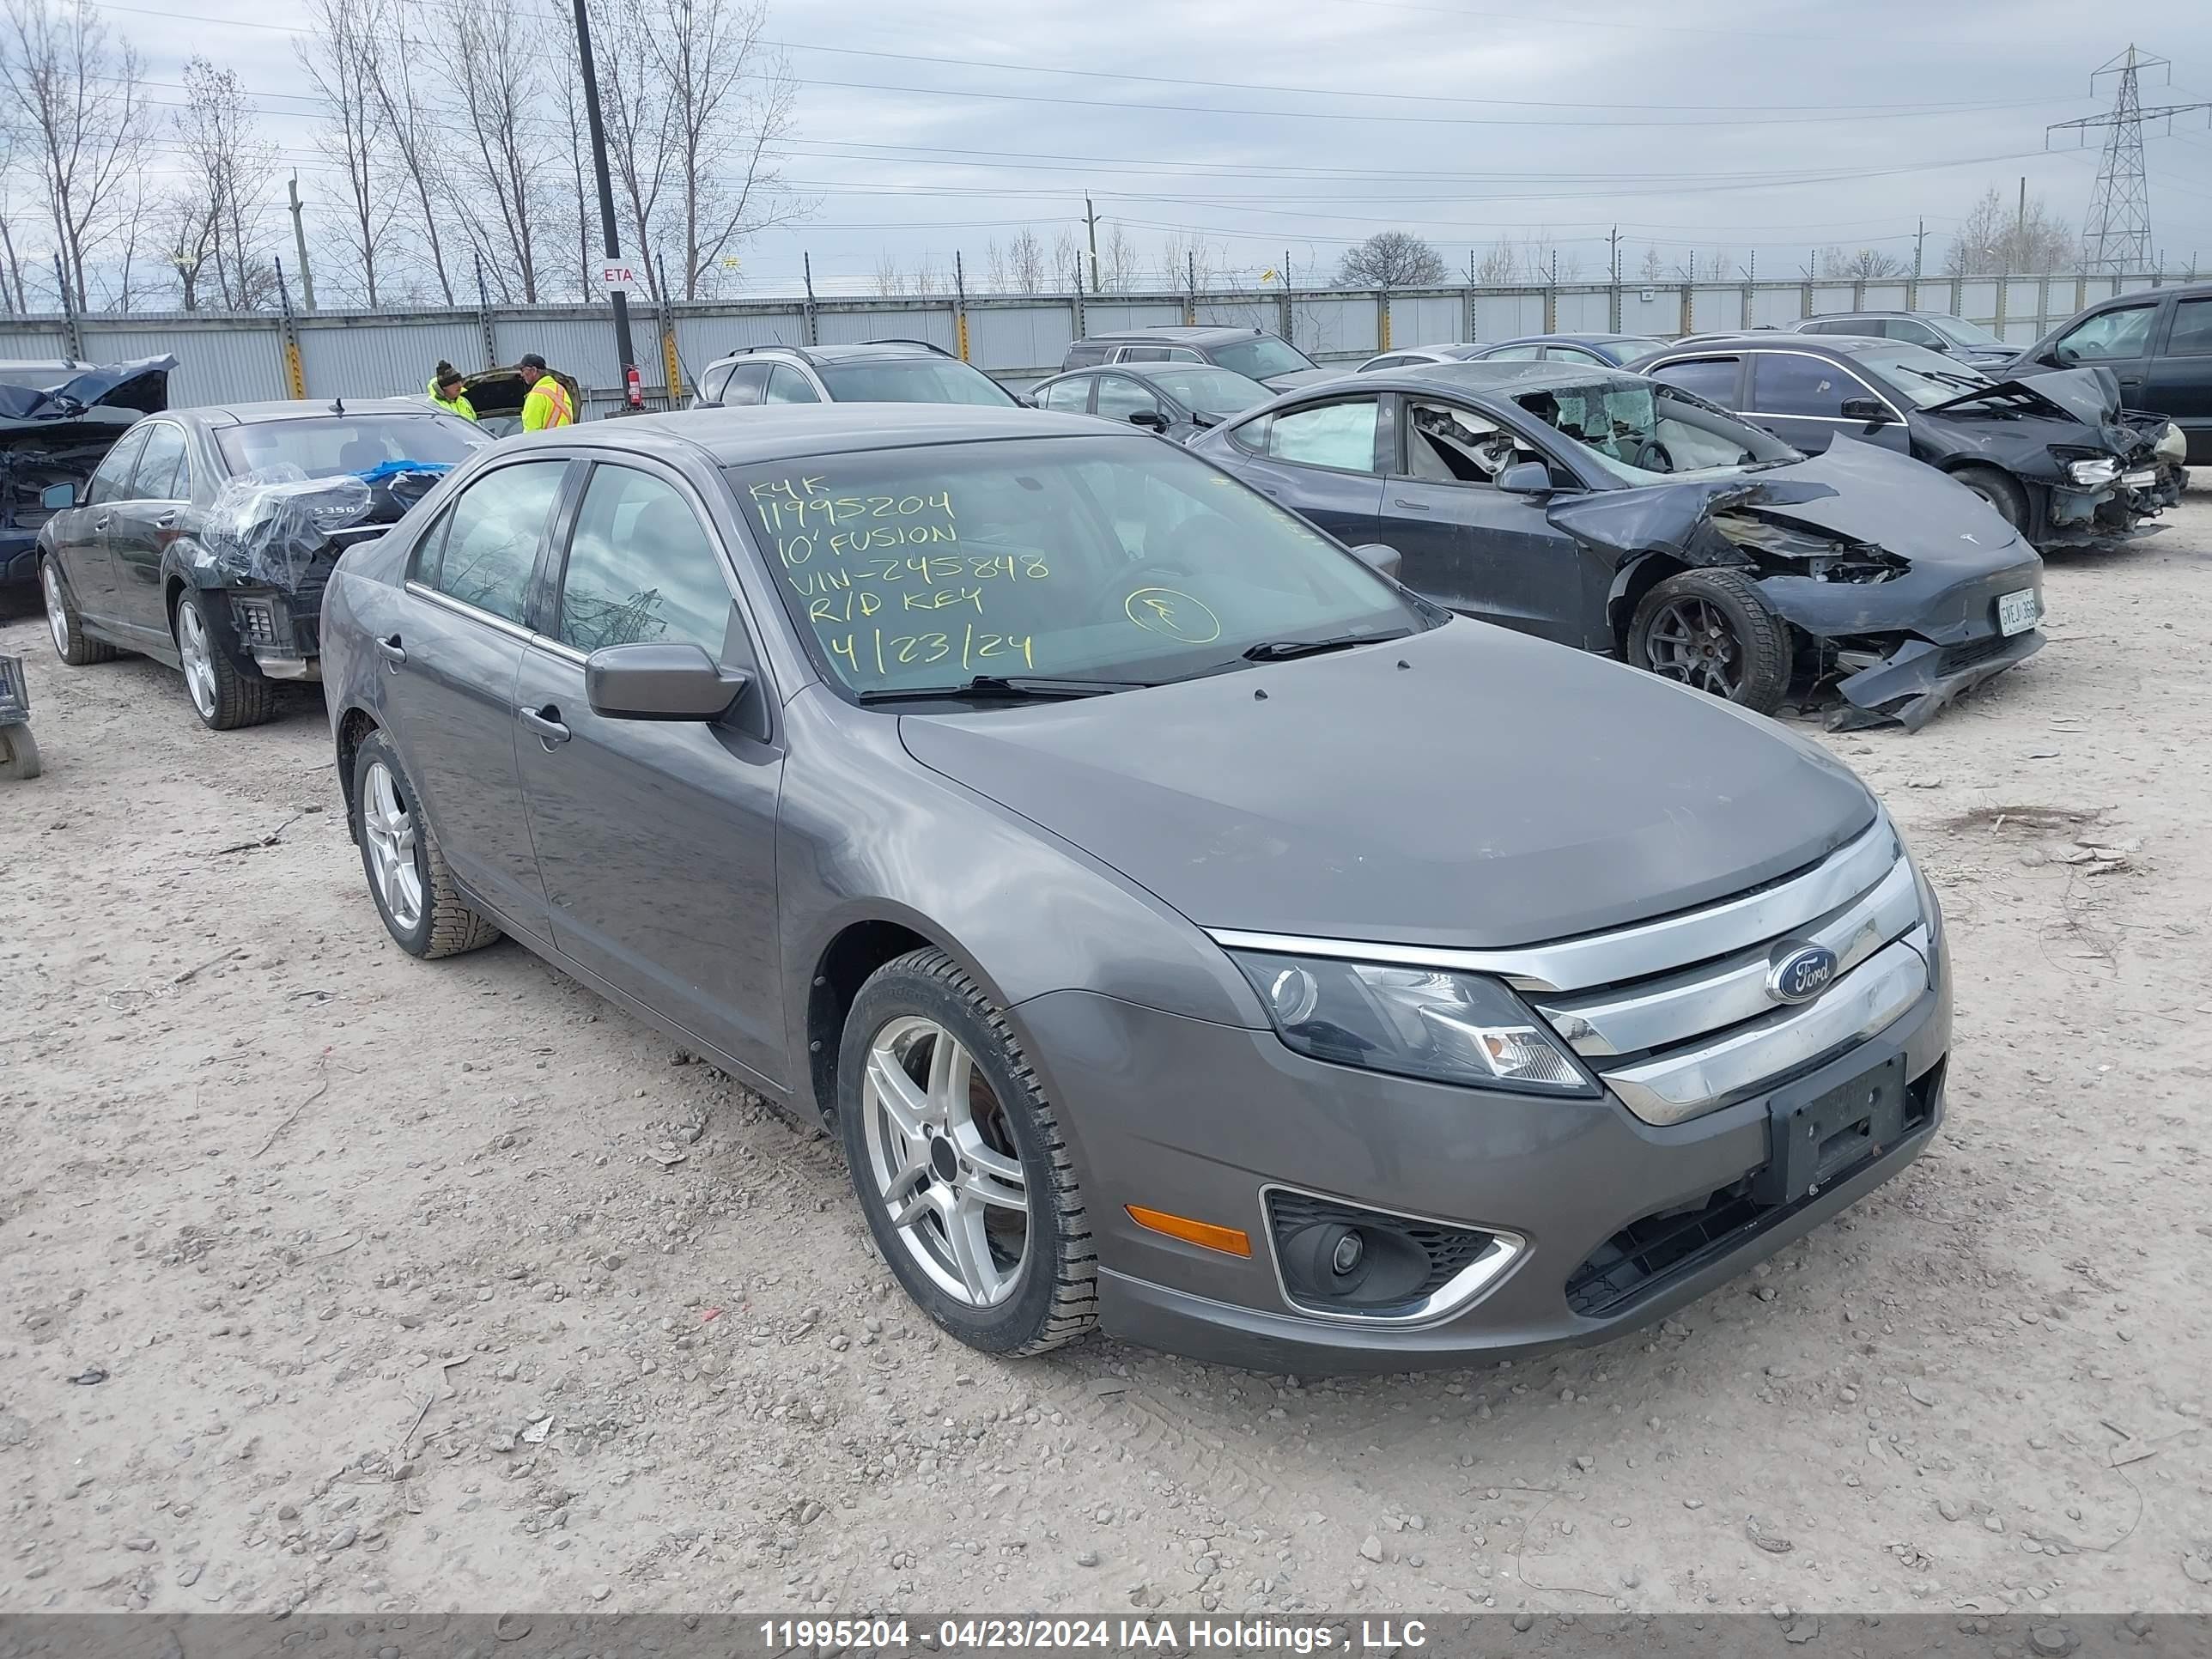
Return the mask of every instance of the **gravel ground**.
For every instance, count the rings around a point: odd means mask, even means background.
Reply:
[[[995,1364],[931,1334],[872,1253],[834,1143],[783,1121],[514,945],[426,966],[386,941],[341,822],[319,700],[243,734],[203,732],[175,675],[143,660],[72,671],[56,664],[35,616],[0,623],[0,645],[28,656],[46,777],[0,793],[0,1609],[1924,1609],[1954,1614],[2212,1607],[2205,1144],[2212,1064],[2212,495],[2197,491],[2163,534],[2118,553],[2052,560],[2048,647],[1926,729],[1832,739],[1888,799],[1947,899],[1960,983],[1950,1127],[1929,1156],[1855,1212],[1651,1332],[1519,1367],[1343,1381],[1237,1374],[1094,1340],[1041,1362]]]

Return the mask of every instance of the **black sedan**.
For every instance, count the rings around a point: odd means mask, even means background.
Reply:
[[[179,410],[141,420],[113,445],[84,485],[52,484],[42,501],[52,514],[39,533],[40,574],[52,640],[64,663],[82,665],[136,651],[180,669],[198,717],[215,730],[259,724],[275,711],[275,682],[319,678],[319,611],[328,574],[344,546],[379,535],[448,467],[490,441],[469,422],[398,399],[352,404],[270,403]]]
[[[1075,370],[1045,380],[1030,390],[1030,401],[1042,409],[1121,421],[1183,441],[1225,418],[1261,404],[1276,395],[1270,388],[1238,373],[1212,365],[1176,362],[1128,362],[1105,368]]]
[[[1846,442],[1813,459],[1693,394],[1622,371],[1541,363],[1470,363],[1381,372],[1285,398],[1194,440],[1192,447],[1344,541],[1395,547],[1407,586],[1458,611],[1628,662],[1765,713],[1832,684],[1844,698],[1838,725],[1895,719],[1915,730],[1947,702],[2040,648],[2041,562],[2037,552],[1982,502],[1928,469],[1872,446]]]
[[[1888,339],[1767,333],[1681,341],[1638,361],[1636,370],[1711,399],[1811,454],[1825,451],[1838,434],[1939,467],[1979,495],[2037,546],[2109,543],[2133,534],[2179,497],[2186,478],[2158,453],[2166,420],[2124,410],[2109,380],[2086,368],[1999,381],[1953,358]]]

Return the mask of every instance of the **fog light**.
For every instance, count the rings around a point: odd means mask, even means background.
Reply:
[[[1331,1257],[1332,1271],[1338,1276],[1348,1275],[1357,1267],[1364,1254],[1364,1246],[1361,1237],[1358,1232],[1348,1232],[1337,1243]]]

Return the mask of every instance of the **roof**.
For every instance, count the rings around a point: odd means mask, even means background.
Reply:
[[[840,344],[810,345],[775,343],[736,347],[714,359],[717,363],[736,357],[762,356],[782,350],[810,364],[875,360],[905,360],[921,357],[951,358],[952,354],[933,343],[921,341],[883,340]]]
[[[1001,409],[981,404],[828,404],[708,408],[629,416],[559,429],[560,441],[620,449],[653,450],[682,444],[703,452],[719,466],[744,466],[823,453],[1018,438],[1120,435],[1091,417],[1033,410],[1012,404]]]
[[[1869,307],[1834,313],[1824,313],[1798,319],[1795,326],[1801,328],[1810,323],[1863,318],[1906,318],[1954,317],[1957,314],[1933,309],[1903,309]]]
[[[1158,342],[1194,344],[1258,337],[1266,331],[1257,328],[1225,325],[1164,325],[1159,327],[1103,331],[1085,335],[1082,341]]]
[[[1691,336],[1662,343],[1662,350],[1670,352],[1683,346],[1699,350],[1722,349],[1848,352],[1854,345],[1879,345],[1886,348],[1902,343],[1877,337],[1807,334],[1791,331],[1768,330]]]
[[[1637,341],[1658,337],[1651,335],[1608,332],[1555,333],[1513,337],[1492,343],[1504,345],[1545,343],[1595,344],[1622,341]]]
[[[276,400],[177,408],[164,411],[170,416],[196,421],[212,426],[246,424],[332,416],[336,411],[331,400]],[[368,398],[342,400],[345,415],[368,413],[420,415],[430,411],[422,400],[410,397]]]
[[[1208,363],[1178,362],[1143,361],[1083,365],[1045,377],[1049,380],[1109,374],[1127,375],[1140,379],[1186,375],[1196,371],[1208,371],[1219,374],[1241,374],[1238,371]]]

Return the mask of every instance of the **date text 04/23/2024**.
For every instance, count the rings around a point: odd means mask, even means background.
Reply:
[[[1241,1653],[1274,1651],[1292,1654],[1408,1650],[1426,1645],[1423,1621],[1364,1619],[1335,1624],[1246,1618],[951,1618],[929,1622],[895,1618],[764,1620],[757,1628],[773,1652],[789,1649],[896,1652],[931,1646],[942,1652],[1087,1650],[1110,1654],[1216,1650]]]

